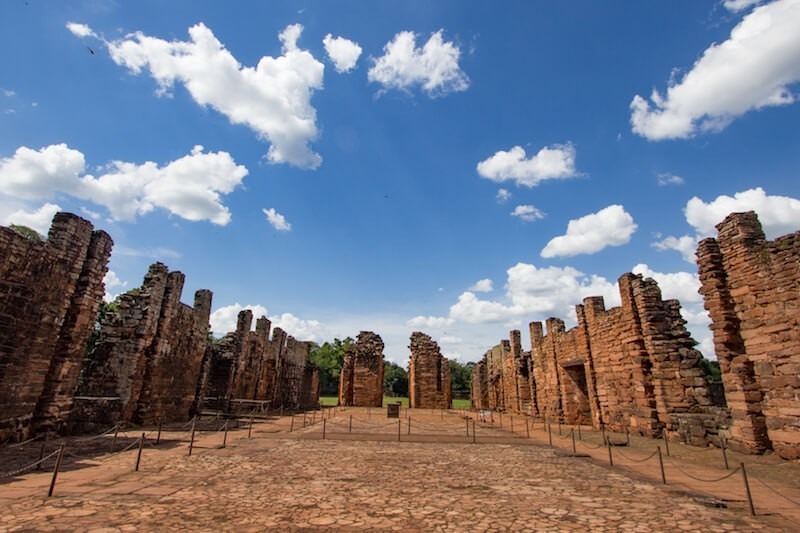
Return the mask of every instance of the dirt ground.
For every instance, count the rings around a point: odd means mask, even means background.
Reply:
[[[246,423],[224,435],[222,420],[202,420],[191,457],[188,453],[189,427],[174,426],[164,431],[160,445],[154,445],[155,429],[148,431],[138,472],[133,471],[139,446],[134,434],[118,435],[115,454],[109,453],[112,435],[66,442],[64,461],[51,497],[47,498],[53,458],[44,465],[49,469],[0,480],[0,531],[150,531],[161,530],[222,531],[303,530],[492,531],[559,530],[626,531],[702,530],[711,531],[800,531],[800,510],[787,499],[800,501],[797,464],[768,457],[745,457],[757,515],[750,516],[737,454],[729,454],[730,471],[725,469],[718,451],[672,445],[670,458],[663,458],[667,484],[662,483],[657,456],[649,457],[658,440],[633,438],[629,446],[613,447],[615,467],[608,465],[608,450],[600,445],[600,435],[584,427],[572,453],[572,428],[551,428],[549,436],[545,426],[516,417],[512,434],[510,418],[481,423],[463,413],[403,409],[400,419],[387,419],[383,409],[348,408],[318,413],[256,420],[251,432]],[[19,449],[0,449],[0,475],[25,459]],[[40,451],[40,442],[24,446],[35,461]],[[696,481],[682,472],[707,480],[729,477],[715,482]],[[47,454],[61,443],[53,441]]]

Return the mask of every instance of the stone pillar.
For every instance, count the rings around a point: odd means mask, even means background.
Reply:
[[[438,344],[429,336],[420,332],[415,332],[411,335],[409,348],[411,352],[409,363],[409,404],[412,408],[450,409],[452,400],[452,388],[450,380],[449,361],[441,355]]]
[[[724,249],[717,240],[711,238],[705,239],[699,243],[697,256],[701,286],[700,292],[704,298],[704,305],[711,317],[715,351],[720,365],[727,403],[733,419],[730,443],[731,447],[740,451],[755,453],[762,453],[771,447],[767,432],[766,421],[762,408],[762,392],[755,376],[754,363],[748,355],[742,335],[740,319],[736,312],[737,299],[747,299],[754,301],[745,276],[737,276],[737,267],[755,263],[760,260],[757,253],[751,251],[766,240],[762,232],[756,231],[752,224],[741,227],[735,223],[737,219],[727,219],[718,226],[720,241],[724,242]],[[729,270],[733,271],[733,284],[729,278]]]
[[[340,382],[340,394],[339,401],[340,405],[381,407],[383,397],[383,351],[384,345],[380,336],[372,332],[363,331],[358,334],[356,342],[347,347]]]

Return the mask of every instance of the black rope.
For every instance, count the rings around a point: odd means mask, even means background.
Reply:
[[[621,456],[627,460],[637,463],[641,463],[645,462],[653,457],[657,454],[658,450],[654,451],[652,454],[647,457],[643,459],[634,459],[629,457],[620,451],[618,449],[617,454]]]
[[[40,464],[54,456],[59,453],[59,450],[55,450],[55,451],[31,464],[16,470],[0,474],[0,479],[4,478],[13,477],[25,472]]]
[[[748,478],[754,478],[771,491],[785,499],[790,502],[796,505],[800,506],[800,502],[794,500],[783,494],[777,490],[771,487],[765,482],[757,477],[751,474]]]
[[[678,466],[671,457],[667,457],[670,463],[678,470],[685,475],[690,478],[698,481],[711,483],[721,481],[728,478],[732,476],[742,469],[738,466],[736,469],[721,477],[720,478],[710,479],[701,478],[693,475],[687,472]]]

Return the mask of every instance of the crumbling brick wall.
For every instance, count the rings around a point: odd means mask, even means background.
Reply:
[[[179,272],[170,272],[163,263],[155,263],[150,267],[141,287],[120,296],[116,310],[99,331],[97,341],[83,363],[76,399],[76,408],[70,421],[75,428],[84,428],[91,425],[124,422],[147,423],[157,419],[178,420],[187,418],[193,404],[207,338],[212,294],[207,290],[196,291],[194,308],[180,303],[185,275]]]
[[[310,364],[310,353],[311,343],[298,341],[284,332],[281,328],[274,328],[271,340],[269,336],[271,323],[265,316],[257,319],[255,331],[250,331],[253,313],[249,310],[243,310],[238,315],[236,331],[226,334],[221,340],[208,344],[198,396],[203,399],[201,407],[234,411],[240,403],[246,407],[253,401],[268,401],[270,407],[284,407],[292,409],[311,408],[319,404],[319,379],[317,370]]]
[[[382,405],[383,391],[383,351],[384,345],[380,336],[372,332],[362,331],[357,337],[356,341],[346,349],[340,378],[339,405],[379,407]]]
[[[449,369],[449,361],[441,355],[439,346],[431,337],[421,332],[412,332],[410,340],[410,347],[411,355],[409,363],[409,404],[411,408],[450,409],[452,402],[452,387]]]
[[[0,345],[0,441],[26,439],[33,430],[58,428],[69,415],[80,366],[104,290],[102,281],[107,271],[107,264],[113,242],[107,233],[94,230],[90,222],[69,213],[57,213],[54,218],[47,239],[41,242],[28,239],[10,228],[0,227]]]
[[[473,408],[480,409],[489,409],[489,388],[487,371],[486,360],[482,359],[474,366],[473,371],[471,385],[471,404]]]
[[[625,273],[619,280],[622,306],[606,310],[602,297],[586,297],[583,304],[576,306],[577,326],[566,331],[563,320],[551,318],[546,321],[547,335],[541,322],[530,323],[531,352],[521,352],[519,331],[511,331],[510,338],[486,353],[483,362],[489,394],[487,399],[472,397],[480,406],[526,413],[568,423],[606,424],[617,430],[629,430],[643,435],[656,436],[664,429],[680,431],[688,425],[679,419],[682,414],[702,411],[710,405],[707,387],[699,364],[701,356],[685,327],[678,302],[673,300],[663,301],[656,281]],[[483,393],[481,384],[472,391]]]
[[[702,294],[711,317],[715,349],[722,373],[725,394],[732,418],[730,446],[739,450],[757,453],[772,449],[781,457],[795,459],[800,457],[800,298],[800,231],[768,242],[755,212],[732,213],[717,226],[718,236],[700,241],[697,253]]]

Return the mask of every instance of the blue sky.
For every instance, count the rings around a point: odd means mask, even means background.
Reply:
[[[214,291],[214,331],[223,334],[243,306],[265,314],[299,339],[328,340],[371,329],[385,338],[387,358],[404,363],[410,332],[421,329],[438,340],[446,356],[475,361],[511,329],[520,328],[527,344],[527,322],[555,316],[573,320],[572,307],[588,295],[605,295],[607,308],[618,303],[615,281],[631,269],[658,279],[665,297],[681,298],[690,328],[706,355],[714,357],[692,256],[696,244],[730,211],[756,209],[771,238],[800,228],[800,106],[796,103],[800,68],[800,1],[497,2],[150,2],[8,0],[0,8],[0,223],[22,223],[45,232],[56,209],[78,212],[115,239],[107,286],[110,295],[138,286],[149,264],[158,260],[186,274],[184,302],[200,287]]]

